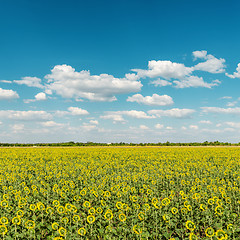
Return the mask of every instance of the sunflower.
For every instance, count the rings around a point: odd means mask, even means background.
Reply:
[[[61,220],[61,222],[65,224],[66,225],[69,221],[70,220],[66,217],[63,217]]]
[[[224,208],[220,206],[217,206],[215,209],[215,214],[217,215],[221,215],[219,216],[223,215],[224,211]]]
[[[91,224],[95,222],[95,217],[93,215],[89,215],[87,218],[87,222]]]
[[[208,227],[205,231],[206,236],[209,237],[213,237],[215,233],[213,228],[212,227]]]
[[[213,198],[209,198],[208,200],[208,204],[211,205],[215,204],[214,203],[214,199]]]
[[[171,209],[171,211],[173,214],[177,214],[178,213],[178,209],[174,207]]]
[[[218,240],[224,240],[228,238],[228,235],[221,229],[219,230],[217,230],[215,234]]]
[[[118,201],[116,204],[117,209],[122,209],[122,202]]]
[[[67,232],[68,231],[64,228],[62,227],[61,226],[58,230],[59,235],[62,236],[66,236]]]
[[[144,220],[145,216],[143,212],[139,212],[138,215],[139,220],[142,220],[140,221]]]
[[[82,227],[83,228],[78,229],[78,233],[80,236],[84,236],[86,233],[86,229]]]
[[[47,207],[46,209],[46,213],[52,215],[54,213],[54,209],[51,207]]]
[[[0,202],[0,205],[3,207],[8,207],[8,201],[6,200],[4,200]]]
[[[101,207],[99,207],[96,209],[96,213],[101,214],[103,211]]]
[[[78,223],[80,220],[80,216],[78,215],[73,215],[73,217],[72,218],[74,223]]]
[[[91,207],[91,203],[89,201],[85,201],[83,204],[84,207],[86,208],[90,208]]]
[[[31,211],[35,211],[37,207],[36,206],[35,204],[30,204],[29,208]]]
[[[197,240],[198,239],[197,235],[195,235],[192,231],[189,236],[189,240]]]
[[[53,230],[57,230],[59,226],[60,225],[56,222],[54,222],[55,223],[51,223],[53,224],[51,225]]]
[[[66,209],[62,206],[58,206],[57,211],[59,214],[64,214],[65,210]]]
[[[141,229],[138,225],[134,225],[132,229],[134,233],[136,233],[138,235],[142,233],[142,227]]]
[[[20,225],[21,221],[21,219],[18,215],[18,217],[13,217],[12,222],[14,225]]]
[[[166,206],[170,204],[170,199],[168,198],[164,198],[161,202],[163,206]]]
[[[31,229],[35,228],[35,222],[31,220],[27,220],[25,224],[25,226],[27,229]]]
[[[95,214],[96,211],[94,207],[91,207],[88,211],[89,214],[91,215]]]
[[[60,204],[58,200],[54,200],[52,203],[54,207],[58,207]]]
[[[45,210],[45,206],[42,202],[38,202],[37,205],[38,210],[40,211],[44,211]]]
[[[6,226],[4,225],[0,225],[0,235],[5,235],[7,232],[8,231]]]
[[[120,213],[119,215],[119,219],[121,222],[125,222],[126,220],[126,215],[124,213]]]
[[[146,203],[146,204],[143,205],[144,212],[145,211],[149,211],[150,209],[150,205]]]
[[[113,217],[113,215],[111,211],[107,211],[104,215],[104,218],[108,220],[111,220]]]
[[[22,217],[23,217],[24,213],[22,210],[18,210],[17,212],[17,216]]]
[[[194,230],[196,227],[194,223],[193,222],[188,220],[185,225],[186,225],[186,228],[191,231],[195,231]]]

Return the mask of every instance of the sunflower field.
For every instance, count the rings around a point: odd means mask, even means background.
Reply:
[[[225,239],[240,240],[240,147],[165,147],[161,148],[153,147],[87,147],[85,148],[0,148],[0,238],[6,240],[14,239],[75,240],[87,239],[91,240],[104,239],[114,240],[121,239],[161,239],[174,240],[197,239],[221,240]]]

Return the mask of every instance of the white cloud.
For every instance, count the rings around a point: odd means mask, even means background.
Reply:
[[[195,59],[200,58],[200,59],[204,59],[207,61],[199,63],[193,67],[195,71],[196,70],[199,70],[208,72],[213,73],[221,73],[225,72],[225,69],[223,68],[227,67],[224,65],[225,61],[226,60],[221,58],[219,59],[210,54],[207,54],[207,51],[203,51],[205,50],[201,51],[197,51],[193,52],[193,55]]]
[[[42,101],[47,99],[46,96],[47,95],[43,92],[41,92],[35,95],[36,102],[37,101]]]
[[[71,115],[76,116],[84,115],[88,115],[90,113],[88,111],[77,107],[69,107],[68,109],[71,114]]]
[[[204,81],[202,77],[194,76],[190,76],[186,78],[178,81],[172,81],[176,84],[176,88],[180,88],[197,87],[203,87],[210,88],[214,86],[218,86],[220,83],[220,81],[219,80],[215,80],[210,83],[204,82]]]
[[[150,128],[145,125],[140,125],[139,128],[143,130],[148,130]]]
[[[80,127],[82,128],[86,131],[91,131],[92,130],[97,129],[97,128],[96,124],[82,123],[84,124]]]
[[[17,94],[18,93],[12,90],[8,90],[0,88],[0,100],[8,100],[15,99],[19,98],[19,95]]]
[[[0,118],[6,118],[14,120],[27,121],[41,121],[48,120],[52,118],[52,116],[51,114],[44,111],[23,111],[5,110],[1,110],[0,113]]]
[[[135,118],[140,119],[148,119],[157,118],[154,116],[150,116],[145,113],[146,112],[134,110],[130,110],[128,111],[118,111],[115,113],[125,115]]]
[[[27,85],[29,87],[44,88],[44,87],[41,83],[41,79],[40,79],[36,77],[27,77],[29,76],[21,78],[21,80],[16,80],[12,81],[14,82],[21,85]]]
[[[167,125],[166,130],[173,130],[173,127],[169,126],[168,127]]]
[[[194,60],[197,60],[198,58],[203,59],[207,59],[207,51],[203,50],[201,51],[195,51],[192,53],[194,57]]]
[[[114,121],[114,123],[119,122],[125,122],[125,121],[122,115],[121,114],[111,113],[107,113],[106,115],[100,116],[100,118],[105,119],[110,119]]]
[[[164,110],[152,110],[148,111],[148,114],[155,115],[158,117],[163,117],[161,116],[176,118],[187,118],[191,117],[191,115],[196,111],[192,109],[186,109],[172,108],[174,109]]]
[[[229,102],[225,105],[228,107],[232,107],[234,106],[239,102],[236,101],[232,101],[234,102]]]
[[[105,115],[100,116],[101,119],[109,119],[113,120],[114,123],[119,122],[125,123],[126,121],[123,117],[123,115],[128,116],[133,118],[142,119],[148,119],[157,118],[154,116],[150,116],[145,113],[146,112],[134,110],[130,110],[128,111],[118,111],[106,112]]]
[[[147,96],[145,97],[140,94],[136,94],[128,98],[127,101],[132,102],[142,103],[143,104],[148,105],[165,106],[170,105],[174,103],[171,97],[167,95],[161,95],[161,96],[157,94],[153,94],[152,96]]]
[[[231,127],[236,128],[240,128],[240,122],[225,122],[225,124]]]
[[[188,129],[184,126],[182,126],[181,129],[185,131],[186,130]]]
[[[199,122],[199,123],[204,124],[212,124],[212,122],[208,120],[202,120],[200,121]]]
[[[232,97],[230,96],[225,96],[223,97],[219,98],[221,99],[232,99]]]
[[[189,128],[194,130],[198,130],[198,126],[196,125],[190,125]]]
[[[90,123],[93,124],[98,125],[100,123],[96,120],[90,120]]]
[[[166,80],[157,79],[157,80],[149,82],[152,84],[156,87],[159,87],[157,86],[162,87],[172,85],[172,83]]]
[[[240,108],[238,107],[232,108],[228,108],[212,107],[201,107],[202,111],[206,113],[215,113],[230,114],[240,114]]]
[[[94,101],[115,101],[116,99],[115,95],[119,94],[123,94],[140,91],[142,86],[141,82],[137,81],[136,80],[135,74],[127,74],[125,78],[115,78],[114,76],[106,74],[94,75],[90,75],[90,71],[82,71],[78,72],[70,66],[65,64],[63,65],[57,65],[51,70],[51,74],[46,75],[45,78],[48,80],[47,89],[55,92],[59,95],[65,98],[76,98],[74,99],[85,98]]]
[[[42,122],[41,125],[45,127],[62,127],[65,125],[61,123],[57,123],[53,121],[45,121],[47,122]]]
[[[10,83],[11,85],[12,81],[6,80],[0,80],[0,82],[6,83]]]
[[[11,126],[12,129],[14,133],[21,132],[24,128],[24,124],[15,124]]]
[[[27,103],[33,102],[46,100],[47,98],[45,93],[43,92],[41,92],[35,95],[35,99],[25,99],[24,102]]]
[[[240,62],[237,66],[236,70],[237,71],[232,74],[225,73],[227,74],[225,75],[231,78],[240,78]]]
[[[193,68],[187,67],[184,64],[172,62],[170,61],[163,61],[159,60],[159,61],[152,60],[148,62],[148,70],[138,69],[132,69],[132,71],[137,72],[137,75],[141,78],[149,77],[150,78],[158,77],[162,77],[166,79],[170,79],[172,78],[177,79],[182,78],[191,74],[193,70]]]
[[[155,125],[155,128],[157,129],[161,129],[165,126],[163,124],[159,124],[159,123]]]

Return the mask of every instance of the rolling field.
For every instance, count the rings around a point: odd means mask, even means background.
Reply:
[[[169,240],[200,239],[218,240],[223,239],[240,240],[240,148],[234,147],[208,148],[194,148],[188,147],[176,148],[99,148],[0,148],[0,237],[7,240],[14,239],[65,239],[69,240],[86,239],[94,240],[99,239],[165,239]]]

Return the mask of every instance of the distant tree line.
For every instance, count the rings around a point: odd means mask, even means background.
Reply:
[[[87,143],[70,141],[71,142],[51,143],[0,143],[0,147],[42,147],[40,146],[47,147],[65,147],[74,146],[78,147],[91,146],[240,146],[240,142],[238,143],[219,142],[219,141],[210,142],[206,141],[201,143],[201,142],[180,143],[173,143],[168,141],[163,143],[160,142],[156,143],[127,143],[123,142],[115,143],[106,143],[86,142]]]

